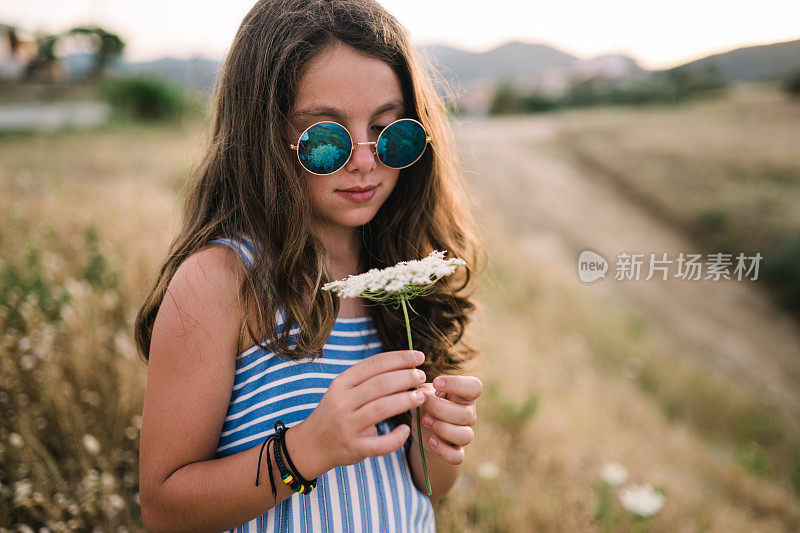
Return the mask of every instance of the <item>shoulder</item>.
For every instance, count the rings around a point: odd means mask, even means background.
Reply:
[[[180,296],[189,303],[194,302],[195,308],[198,304],[222,308],[227,311],[231,311],[238,305],[239,297],[239,288],[246,274],[246,268],[233,250],[222,244],[213,243],[207,245],[197,252],[192,254],[182,262],[169,284],[167,292],[175,296]]]
[[[244,316],[239,296],[239,288],[246,273],[246,268],[233,250],[223,244],[209,244],[185,259],[178,268],[169,283],[154,323],[153,337],[160,333],[175,342],[182,340],[188,345],[196,344],[204,338],[212,339],[217,347],[226,352],[237,352],[239,332]]]

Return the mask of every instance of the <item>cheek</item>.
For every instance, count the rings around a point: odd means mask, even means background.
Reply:
[[[389,198],[388,197],[396,186],[399,179],[400,170],[391,170],[384,176],[383,183],[383,187],[385,190],[385,198]]]
[[[320,176],[308,175],[306,172],[303,178],[306,180],[306,189],[312,205],[315,210],[324,210],[330,203],[333,195],[331,187],[323,183]]]

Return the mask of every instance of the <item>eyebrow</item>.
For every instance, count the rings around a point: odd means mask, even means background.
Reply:
[[[347,113],[343,111],[330,106],[323,105],[304,109],[291,114],[291,119],[310,117],[320,117],[327,116],[339,119],[347,118]],[[373,113],[371,118],[391,110],[403,110],[405,107],[403,101],[399,99],[394,99],[378,107]]]

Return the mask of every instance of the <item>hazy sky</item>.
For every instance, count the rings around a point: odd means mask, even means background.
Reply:
[[[757,3],[716,0],[673,0],[669,2],[651,2],[640,0],[612,0],[598,1],[552,0],[545,5],[514,0],[382,0],[382,4],[411,32],[412,38],[418,44],[443,43],[475,51],[483,51],[511,39],[548,44],[583,58],[609,53],[625,53],[647,68],[668,68],[696,58],[742,46],[800,39],[800,0],[763,0]],[[220,58],[224,55],[242,19],[255,0],[3,0],[0,4],[0,23],[12,24],[27,30],[61,31],[77,24],[96,23],[120,34],[127,41],[126,59],[145,60],[170,55],[178,57],[202,56]]]

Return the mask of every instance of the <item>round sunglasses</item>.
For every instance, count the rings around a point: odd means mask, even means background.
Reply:
[[[328,121],[318,122],[306,128],[300,136],[297,145],[289,144],[291,149],[296,150],[300,164],[309,172],[316,175],[328,175],[336,172],[347,164],[356,145],[372,145],[373,152],[381,163],[390,168],[401,169],[409,166],[416,162],[423,154],[430,139],[421,123],[412,118],[401,118],[391,123],[382,129],[376,141],[353,143],[349,131],[342,125],[336,122]]]

